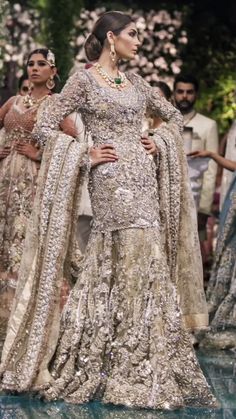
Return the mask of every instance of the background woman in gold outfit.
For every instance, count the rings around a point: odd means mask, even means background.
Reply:
[[[10,98],[0,109],[0,127],[4,129],[1,136],[0,149],[0,352],[3,343],[16,286],[27,222],[31,213],[36,187],[36,182],[42,154],[42,149],[32,136],[32,131],[35,125],[40,108],[46,105],[47,100],[51,100],[52,89],[55,85],[54,79],[56,71],[55,57],[48,49],[44,48],[33,51],[28,57],[27,68],[28,77],[31,85],[31,91],[25,96],[18,95]],[[67,126],[67,132],[73,134],[70,130],[68,121],[64,121],[64,130]]]

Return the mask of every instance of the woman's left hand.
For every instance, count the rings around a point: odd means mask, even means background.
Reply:
[[[38,161],[39,160],[38,155],[39,157],[39,149],[37,148],[33,145],[28,143],[18,142],[16,143],[15,144],[14,149],[20,154],[25,156],[34,161]]]
[[[189,153],[187,153],[187,156],[194,158],[201,157],[211,157],[212,153],[211,151],[207,150],[196,150],[198,151],[193,151]]]
[[[157,155],[159,151],[155,143],[152,139],[145,137],[141,137],[141,141],[144,147],[147,152],[147,154],[151,154],[151,155],[155,156]]]

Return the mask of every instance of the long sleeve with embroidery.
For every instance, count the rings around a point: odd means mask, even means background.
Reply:
[[[84,104],[86,100],[86,79],[83,72],[78,72],[71,76],[68,80],[61,93],[52,98],[49,105],[44,109],[38,119],[38,121],[33,132],[34,137],[38,142],[39,144],[44,145],[48,137],[53,134],[54,131],[58,131],[60,124],[64,119],[66,117],[75,111],[79,112],[81,108]]]
[[[171,127],[178,129],[181,134],[183,127],[183,119],[182,115],[179,110],[174,107],[173,105],[157,92],[153,88],[148,96],[147,109],[150,114],[154,116],[158,116]],[[160,132],[162,128],[161,124],[155,131]]]
[[[161,95],[160,95],[158,91],[152,87],[144,80],[140,76],[136,75],[132,75],[135,83],[139,84],[140,88],[146,96],[146,107],[147,113],[153,116],[158,116],[171,127],[175,128],[182,132],[183,128],[183,117],[180,111],[177,109],[168,101]],[[161,132],[162,128],[161,126],[155,130],[157,132]]]

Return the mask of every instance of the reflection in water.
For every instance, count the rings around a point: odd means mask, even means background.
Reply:
[[[194,409],[189,409],[173,412],[163,412],[143,410],[132,410],[121,408],[106,406],[94,402],[87,405],[78,406],[65,404],[63,403],[48,404],[26,401],[23,403],[19,399],[18,401],[10,402],[0,406],[0,419],[46,419],[50,418],[61,419],[137,419],[188,419],[192,418],[201,419],[219,419],[223,418],[221,411],[214,411]]]
[[[104,405],[98,402],[94,402],[84,405],[76,405],[66,404],[62,402],[45,403],[35,397],[25,396],[18,396],[0,395],[0,419],[46,419],[50,418],[61,419],[236,419],[236,398],[235,355],[233,352],[227,352],[209,353],[200,351],[198,354],[201,365],[216,395],[222,406],[220,410],[200,409],[182,409],[178,411],[168,412],[130,409],[108,405]]]

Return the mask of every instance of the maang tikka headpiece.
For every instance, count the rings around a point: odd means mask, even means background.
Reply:
[[[55,61],[55,57],[54,53],[50,50],[48,50],[47,59],[48,64],[52,67],[55,67],[56,65]]]

